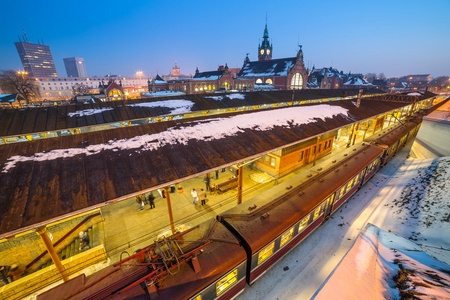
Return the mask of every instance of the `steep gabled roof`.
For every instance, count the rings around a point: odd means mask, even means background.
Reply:
[[[216,80],[220,79],[223,75],[224,74],[224,70],[220,70],[222,71],[216,71],[200,72],[195,75],[193,79],[196,80],[200,80],[198,79],[205,80]]]
[[[240,77],[277,76],[287,76],[288,70],[294,66],[298,57],[292,57],[290,58],[286,58],[269,60],[265,61],[252,61],[246,62],[241,70],[237,76]]]
[[[350,76],[344,84],[344,85],[349,86],[349,85],[360,86],[364,85],[368,86],[372,86],[372,84],[370,83],[361,76]]]

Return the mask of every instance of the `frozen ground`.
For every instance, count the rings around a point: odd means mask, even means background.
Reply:
[[[398,154],[337,212],[311,235],[281,260],[254,284],[246,289],[237,299],[310,299],[352,246],[360,233],[369,222],[383,230],[407,239],[419,245],[427,254],[448,265],[450,264],[450,223],[447,221],[450,209],[450,157],[418,160],[406,159],[409,152],[409,146]],[[353,299],[359,299],[355,294]]]

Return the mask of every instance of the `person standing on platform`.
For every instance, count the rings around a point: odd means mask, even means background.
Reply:
[[[138,206],[140,210],[143,210],[143,206],[144,206],[143,200],[141,195],[139,195],[136,197],[136,201],[138,204]]]
[[[204,189],[201,189],[200,193],[199,194],[199,198],[201,201],[201,205],[203,206],[206,202],[206,191],[205,193]]]
[[[150,209],[155,208],[154,200],[155,198],[152,193],[151,191],[148,197],[149,202],[150,206]]]
[[[198,201],[198,195],[194,187],[191,192],[191,194],[193,198],[193,204],[196,205],[197,205]]]
[[[204,180],[204,181],[206,185],[206,191],[209,191],[210,189],[210,179],[209,174],[207,174]]]
[[[219,179],[219,170],[216,170],[215,172],[216,180]]]
[[[89,249],[90,249],[90,244],[89,246],[90,240],[90,239],[87,233],[88,232],[80,231],[79,234],[79,251],[83,251]]]

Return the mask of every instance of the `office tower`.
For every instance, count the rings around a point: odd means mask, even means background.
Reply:
[[[67,74],[67,77],[79,77],[86,78],[87,74],[83,58],[75,57],[72,57],[68,58],[64,58],[64,63]]]
[[[47,46],[40,42],[36,44],[29,42],[25,34],[24,36],[24,41],[17,42],[15,44],[17,50],[23,65],[24,70],[32,77],[58,77],[57,73],[49,46]]]

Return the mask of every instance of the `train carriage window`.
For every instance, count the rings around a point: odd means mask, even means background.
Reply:
[[[308,215],[304,217],[301,221],[299,225],[299,229],[298,232],[300,233],[307,225],[309,221],[310,217],[310,215]]]
[[[292,239],[293,235],[294,228],[292,227],[291,229],[286,232],[281,236],[280,247],[280,248],[284,246],[286,243]]]
[[[271,244],[266,247],[262,250],[260,252],[258,256],[258,265],[260,264],[273,254],[274,244],[274,242],[271,243]]]
[[[270,157],[267,155],[264,156],[264,161],[265,163],[269,163],[269,161]]]
[[[360,175],[358,174],[357,174],[353,182],[353,186],[357,184],[358,180]]]
[[[319,206],[315,209],[314,214],[313,221],[314,221],[320,216],[321,206]]]
[[[352,188],[353,184],[353,180],[350,180],[347,185],[346,190],[347,192]]]
[[[221,294],[235,283],[237,282],[237,269],[230,273],[225,277],[218,281],[216,285],[216,294],[217,296]]]
[[[191,298],[191,300],[201,300],[202,299],[201,295],[196,296],[195,298]]]
[[[338,199],[339,199],[344,195],[345,191],[345,186],[341,188]]]

